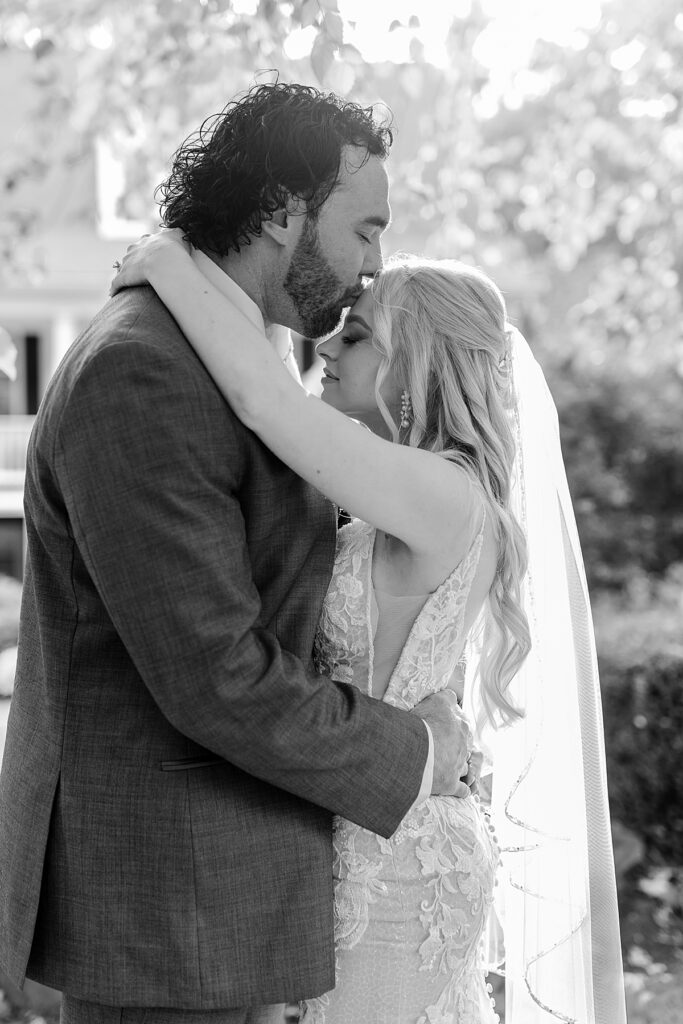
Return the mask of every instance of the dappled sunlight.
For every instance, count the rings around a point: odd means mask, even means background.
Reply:
[[[510,321],[524,333],[544,369],[557,406],[563,448],[592,597],[600,662],[630,1024],[679,1020],[683,987],[683,818],[677,804],[683,759],[681,601],[683,582],[683,94],[683,17],[678,0],[380,0],[307,0],[264,4],[254,0],[143,0],[121,5],[95,0],[82,7],[43,0],[5,0],[0,37],[0,126],[5,144],[0,162],[0,407],[0,497],[7,517],[20,526],[25,447],[37,401],[69,344],[105,301],[113,265],[133,238],[159,223],[153,188],[166,176],[173,151],[187,134],[256,81],[299,81],[378,109],[396,129],[388,166],[393,220],[383,239],[385,256],[398,250],[460,259],[488,271],[504,292]],[[0,742],[4,738],[16,647],[19,584],[0,574],[0,612],[7,596],[7,621],[0,633]],[[311,363],[311,344],[296,340],[305,382],[319,392],[320,364]],[[21,539],[12,534],[14,556],[21,562]]]

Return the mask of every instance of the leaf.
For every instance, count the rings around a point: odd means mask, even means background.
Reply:
[[[342,19],[340,15],[334,12],[327,12],[324,17],[323,22],[323,26],[325,31],[331,40],[338,46],[343,45],[344,39],[344,28]]]
[[[320,84],[324,83],[325,77],[334,60],[334,47],[329,40],[323,33],[319,33],[317,36],[311,52],[310,59],[313,70]]]
[[[315,24],[320,10],[318,0],[305,0],[301,12],[301,27],[305,28]]]
[[[357,66],[364,64],[364,59],[361,53],[354,45],[346,43],[339,50],[340,59],[346,63]]]
[[[424,63],[425,59],[424,44],[417,37],[410,40],[409,48],[409,52],[411,60],[417,63]]]
[[[40,38],[33,48],[33,53],[38,60],[50,55],[54,51],[55,47],[54,43],[49,38]]]
[[[326,85],[332,91],[340,95],[348,94],[352,89],[355,83],[356,75],[352,67],[340,61],[334,61],[326,74]]]

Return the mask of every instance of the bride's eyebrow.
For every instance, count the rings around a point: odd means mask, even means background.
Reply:
[[[371,333],[371,329],[369,325],[359,314],[349,313],[344,321],[345,325],[350,324],[357,323],[364,327],[367,331]]]

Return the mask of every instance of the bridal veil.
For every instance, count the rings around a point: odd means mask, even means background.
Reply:
[[[542,372],[520,332],[510,330],[517,456],[513,489],[514,509],[525,530],[530,553],[523,595],[532,637],[532,650],[508,692],[526,717],[507,728],[483,730],[479,739],[489,754],[493,769],[492,810],[502,854],[494,916],[500,924],[491,927],[490,964],[503,959],[506,982],[505,1024],[626,1024],[617,902],[608,802],[602,717],[594,637],[583,560],[561,452],[556,409]],[[466,699],[475,716],[478,710],[472,669],[468,668]],[[496,950],[495,933],[502,929],[504,949]]]

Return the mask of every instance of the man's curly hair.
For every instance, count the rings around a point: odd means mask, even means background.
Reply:
[[[386,157],[393,139],[390,127],[375,121],[373,107],[366,108],[300,84],[273,83],[254,86],[243,98],[230,102],[222,112],[209,118],[176,151],[170,176],[157,188],[164,225],[181,228],[194,247],[223,257],[260,235],[263,222],[272,218],[274,212],[297,200],[305,202],[308,215],[314,218],[337,184],[343,147],[350,145],[364,149],[367,156]]]

